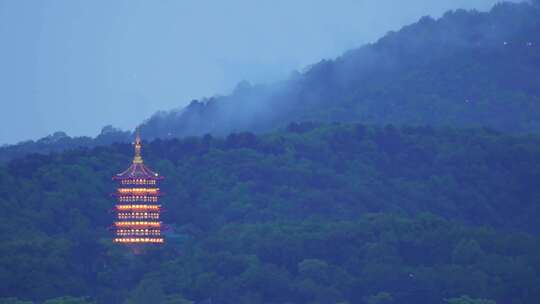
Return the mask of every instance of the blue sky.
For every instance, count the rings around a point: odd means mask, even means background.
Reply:
[[[39,138],[60,130],[72,135],[97,135],[103,126],[109,124],[125,129],[131,129],[157,111],[181,107],[193,99],[230,92],[239,81],[246,80],[256,84],[285,78],[292,72],[324,58],[332,58],[349,49],[375,40],[390,30],[395,30],[426,15],[438,17],[446,10],[460,8],[487,10],[497,1],[492,0],[271,0],[49,0],[0,0],[0,144]]]

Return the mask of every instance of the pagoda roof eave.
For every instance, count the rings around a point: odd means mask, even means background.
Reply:
[[[113,180],[118,180],[139,179],[161,180],[165,178],[154,172],[142,163],[133,163],[130,167],[123,172],[113,176]]]
[[[134,176],[122,176],[116,175],[111,179],[116,180],[124,180],[135,179],[139,179],[158,180],[162,180],[165,178],[162,176],[147,176],[149,177],[138,176],[132,177]]]

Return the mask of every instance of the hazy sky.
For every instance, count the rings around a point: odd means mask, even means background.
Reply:
[[[42,137],[58,130],[66,131],[70,135],[96,135],[104,125],[110,124],[129,130],[156,111],[177,108],[196,98],[230,92],[238,82],[245,79],[253,83],[272,81],[287,77],[292,70],[298,70],[323,58],[333,58],[346,50],[375,40],[388,31],[413,22],[423,15],[439,16],[448,9],[465,8],[489,9],[497,0],[171,0],[34,0],[0,0],[0,144]]]

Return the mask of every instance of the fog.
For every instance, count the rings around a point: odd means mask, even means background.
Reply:
[[[86,1],[64,0],[52,1],[0,0],[0,99],[2,106],[0,113],[0,144],[42,137],[58,130],[66,131],[70,135],[96,135],[104,125],[110,124],[125,129],[131,129],[157,111],[182,107],[192,99],[231,92],[239,81],[247,80],[253,83],[264,83],[286,78],[292,72],[325,58],[333,58],[350,49],[375,40],[390,30],[395,30],[426,15],[437,17],[449,9],[461,8],[488,10],[497,0],[428,0],[392,1],[388,0],[292,1],[252,1],[244,0],[222,1],[131,1]]]

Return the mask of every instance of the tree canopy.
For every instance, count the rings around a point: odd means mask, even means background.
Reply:
[[[143,151],[146,164],[167,177],[163,185],[164,222],[169,225],[165,246],[148,250],[144,255],[132,255],[128,249],[111,243],[111,226],[114,186],[110,176],[123,170],[132,157],[132,146],[123,144],[46,155],[29,155],[0,166],[0,236],[0,291],[1,303],[147,303],[151,299],[156,303],[441,303],[446,299],[452,303],[531,303],[540,297],[540,254],[539,223],[540,137],[507,135],[485,129],[462,130],[426,127],[370,127],[358,124],[326,125],[305,123],[289,125],[285,130],[264,135],[237,133],[224,138],[205,137],[144,143]]]

